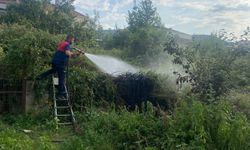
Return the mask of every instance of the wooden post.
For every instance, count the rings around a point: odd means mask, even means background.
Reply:
[[[22,80],[22,93],[21,106],[21,110],[22,112],[26,112],[26,80]]]
[[[34,103],[34,94],[32,85],[34,81],[26,81],[26,96],[25,107],[25,111],[26,113],[30,111],[33,107]]]
[[[32,86],[32,82],[34,81],[23,80],[22,83],[22,100],[21,104],[22,112],[26,113],[32,109],[34,98],[34,96]]]

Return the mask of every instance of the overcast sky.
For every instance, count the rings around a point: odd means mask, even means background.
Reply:
[[[250,0],[153,0],[154,5],[156,6],[164,24],[166,27],[190,34],[210,34],[211,32],[215,32],[221,29],[225,29],[229,31],[233,32],[237,34],[241,33],[248,26],[250,26]],[[101,25],[106,29],[114,28],[116,24],[119,28],[123,28],[127,26],[127,16],[128,10],[132,9],[134,4],[134,0],[75,0],[74,4],[76,8],[76,10],[84,14],[88,14],[89,16],[93,16],[94,9],[99,12]],[[140,0],[137,0],[138,4]]]

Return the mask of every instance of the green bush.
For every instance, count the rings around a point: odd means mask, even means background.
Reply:
[[[82,69],[78,67],[71,67],[69,73],[69,88],[71,99],[74,105],[75,106],[81,110],[85,109],[85,107],[98,106],[104,106],[103,104],[107,103],[107,102],[111,103],[115,101],[117,97],[116,90],[116,88],[112,81],[112,78],[108,76],[103,74],[99,74],[95,71],[87,71],[86,69]]]
[[[243,56],[239,54],[242,51],[235,45],[231,45],[236,48],[229,47],[227,42],[220,39],[215,36],[210,36],[206,38],[194,38],[192,45],[184,48],[180,47],[176,44],[174,40],[168,42],[165,46],[165,50],[174,57],[174,63],[182,65],[184,70],[185,70],[186,74],[180,74],[178,83],[182,84],[187,82],[191,83],[193,92],[201,95],[203,101],[209,102],[212,99],[219,99],[220,96],[226,93],[231,89],[237,88],[249,85],[249,53],[246,52]]]
[[[231,103],[235,107],[233,107],[235,111],[244,113],[247,117],[250,122],[250,89],[242,89],[240,90],[233,90],[228,93],[225,97],[225,99]]]
[[[232,65],[232,79],[231,81],[234,86],[234,87],[239,88],[250,86],[250,56],[250,52],[243,54],[243,56],[239,56]]]
[[[168,123],[165,127],[166,129],[166,133],[165,131],[164,135],[165,136],[163,140],[164,142],[163,147],[167,148],[168,149],[204,149],[205,147],[207,135],[204,125],[205,125],[205,117],[204,119],[205,112],[205,108],[201,103],[197,102],[190,104],[183,102],[180,107],[177,107],[172,117],[169,118]]]
[[[231,106],[227,102],[223,101],[218,104],[214,105],[204,105],[199,102],[191,100],[191,103],[184,102],[177,109],[169,121],[169,126],[166,126],[167,130],[165,136],[167,139],[164,147],[166,147],[169,149],[222,149],[240,149],[244,150],[249,148],[249,138],[250,132],[249,123],[246,119],[246,117],[239,113],[234,113]]]
[[[8,78],[21,79],[32,78],[39,74],[43,70],[48,67],[51,59],[52,54],[55,48],[55,47],[62,37],[49,34],[49,33],[30,27],[26,26],[21,26],[16,24],[14,25],[0,25],[0,37],[2,40],[0,46],[2,49],[4,54],[1,61],[4,61],[4,65],[5,73]]]
[[[51,126],[53,118],[47,113],[38,113],[21,116],[1,116],[0,127],[0,149],[33,149],[35,145],[37,149],[63,149],[67,150],[76,149],[108,149],[112,150],[119,149],[181,149],[216,149],[220,150],[229,149],[249,150],[250,146],[250,125],[245,116],[241,113],[234,111],[233,107],[229,103],[222,99],[221,102],[207,105],[197,100],[197,97],[192,96],[184,98],[171,113],[164,112],[156,113],[156,109],[151,103],[147,103],[147,109],[143,111],[136,110],[134,111],[129,111],[125,108],[117,110],[113,109],[109,109],[109,111],[103,111],[103,109],[88,109],[84,112],[76,112],[76,118],[78,123],[77,134],[71,136],[67,133],[55,132],[55,127]],[[57,146],[50,142],[58,134],[62,137],[68,137],[62,144]],[[24,133],[22,129],[32,129],[32,134]]]
[[[97,149],[103,148],[110,149],[192,149],[216,149],[220,150],[229,149],[237,149],[246,150],[250,148],[249,139],[250,141],[250,126],[245,116],[239,113],[235,113],[229,103],[223,101],[217,104],[205,105],[198,101],[193,96],[180,103],[173,112],[172,114],[167,114],[162,112],[161,116],[156,116],[152,105],[148,104],[148,108],[145,112],[139,113],[138,111],[130,112],[125,109],[118,111],[110,111],[106,112],[95,110],[87,110],[86,113],[77,115],[77,120],[79,121],[80,129],[77,136],[68,140],[63,146],[64,149],[82,149],[80,148]]]
[[[157,142],[158,138],[154,137],[160,136],[160,132],[154,131],[154,129],[162,129],[161,125],[159,120],[153,116],[152,112],[146,112],[142,114],[138,112],[129,112],[125,109],[120,112],[111,111],[109,112],[103,112],[95,111],[91,110],[84,114],[78,114],[77,120],[81,123],[81,127],[83,131],[78,138],[77,143],[81,143],[81,149],[82,148],[99,149],[104,147],[110,149],[135,149],[152,146]],[[73,143],[75,143],[75,138],[68,140],[64,145],[65,149],[76,148],[78,147],[74,147]],[[80,144],[76,144],[79,146]]]

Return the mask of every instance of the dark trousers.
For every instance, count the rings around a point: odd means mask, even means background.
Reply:
[[[58,65],[52,64],[52,68],[49,70],[45,72],[38,76],[38,78],[42,79],[52,74],[56,74],[55,73],[57,74],[59,79],[59,83],[58,87],[59,95],[64,95],[65,93],[65,89],[64,85],[65,79],[65,66],[61,65]]]

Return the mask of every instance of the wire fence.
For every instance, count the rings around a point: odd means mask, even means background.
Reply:
[[[2,79],[0,79],[0,113],[10,112],[13,113],[17,113],[22,111],[23,110],[22,105],[23,107],[23,100],[25,92],[23,87],[24,87],[25,82],[23,81],[17,81]]]

